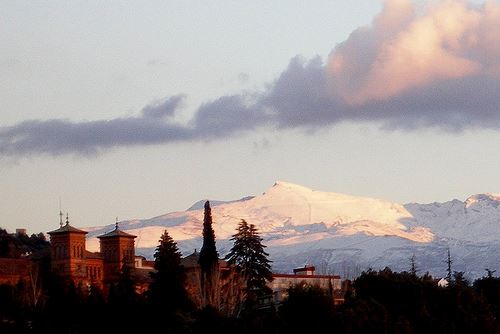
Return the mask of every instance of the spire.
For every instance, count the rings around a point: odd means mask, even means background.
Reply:
[[[69,215],[67,212],[66,217],[66,225],[69,225]]]
[[[61,210],[60,210],[59,214],[60,218],[60,227],[64,226],[63,225],[63,214]]]
[[[115,226],[115,230],[118,230],[118,217],[116,217]]]

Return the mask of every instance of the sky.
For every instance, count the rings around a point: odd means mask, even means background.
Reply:
[[[200,199],[230,200],[263,193],[279,179],[319,190],[384,199],[400,203],[463,200],[476,193],[500,192],[500,5],[498,1],[351,0],[347,1],[185,1],[111,1],[0,1],[0,228],[27,228],[28,233],[46,232],[58,227],[60,210],[68,212],[72,225],[81,227],[104,225],[119,220],[150,217],[186,209]]]

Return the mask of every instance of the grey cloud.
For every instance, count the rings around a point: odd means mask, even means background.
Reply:
[[[493,77],[471,77],[442,81],[405,92],[385,101],[371,101],[363,105],[351,106],[331,92],[335,88],[329,80],[325,66],[320,58],[305,61],[297,57],[292,59],[288,67],[265,93],[253,96],[241,95],[224,96],[201,105],[194,117],[187,125],[174,124],[167,116],[172,116],[183,99],[182,94],[145,107],[139,116],[96,121],[74,122],[67,120],[30,120],[8,127],[0,127],[0,154],[6,156],[20,156],[45,154],[56,156],[65,154],[94,155],[118,147],[172,143],[177,142],[224,139],[254,130],[262,126],[273,126],[279,128],[298,128],[311,129],[334,125],[340,122],[376,122],[388,129],[414,129],[433,127],[441,128],[447,131],[460,131],[469,127],[500,129],[500,80]]]
[[[81,122],[77,123],[66,120],[50,120],[42,121],[38,120],[26,121],[13,126],[0,128],[0,154],[7,156],[18,156],[44,154],[56,156],[64,154],[94,155],[107,149],[122,146],[144,145],[183,140],[193,137],[191,129],[162,122],[146,117],[131,117],[100,121]]]
[[[160,119],[166,117],[173,116],[175,112],[184,100],[186,96],[183,94],[179,94],[148,105],[142,109],[142,115],[145,117],[158,118]]]
[[[145,107],[140,116],[107,120],[76,122],[58,119],[46,120],[31,120],[7,127],[0,127],[0,156],[22,156],[43,154],[57,156],[65,154],[90,155],[98,154],[110,149],[119,147],[171,143],[181,141],[210,140],[228,137],[233,135],[237,132],[248,131],[265,122],[265,115],[249,105],[249,97],[239,95],[222,97],[212,102],[203,104],[189,124],[185,126],[176,124],[164,116],[172,116],[183,98],[182,94],[166,99],[160,103],[153,104]]]
[[[191,123],[192,127],[196,130],[198,136],[202,138],[210,139],[230,136],[237,132],[250,131],[270,120],[268,116],[264,114],[260,108],[257,108],[255,102],[249,101],[251,97],[243,95],[231,95],[222,97],[212,102],[203,104],[199,109],[195,118]]]
[[[495,41],[500,40],[499,20],[494,20],[496,4],[489,7],[467,7],[466,10],[477,10],[479,14],[487,18],[479,26],[478,35],[484,37],[472,48],[466,43],[460,48],[447,49],[448,45],[435,46],[438,60],[448,59],[443,53],[459,52],[457,56],[469,59],[478,65],[479,70],[443,76],[440,68],[429,62],[425,68],[432,80],[421,80],[418,68],[414,69],[412,63],[393,63],[388,57],[394,49],[386,46],[399,45],[407,30],[414,26],[412,22],[418,18],[411,9],[401,18],[394,17],[400,10],[386,8],[374,21],[372,26],[358,29],[345,41],[337,46],[325,61],[318,57],[308,60],[295,56],[277,79],[259,93],[223,96],[201,105],[187,125],[175,124],[172,118],[184,99],[184,95],[176,95],[144,107],[138,116],[97,121],[75,122],[67,120],[32,120],[6,127],[0,127],[0,154],[4,156],[24,156],[34,154],[60,155],[65,154],[96,154],[116,147],[225,139],[252,131],[260,127],[315,129],[334,125],[341,122],[371,122],[388,129],[417,130],[423,128],[437,128],[450,132],[473,128],[500,129],[500,49]],[[399,80],[400,86],[385,95],[385,89],[399,79],[390,73],[406,73],[407,68],[411,69],[409,81]],[[358,91],[365,95],[362,99],[356,99]],[[379,64],[383,72],[377,72]],[[482,43],[483,38],[491,43]],[[405,4],[401,1],[392,4]]]
[[[271,111],[275,122],[280,128],[292,128],[304,126],[308,127],[313,126],[321,126],[324,120],[335,121],[335,116],[338,109],[336,99],[328,93],[327,78],[327,74],[320,58],[317,57],[309,61],[305,61],[300,57],[295,57],[290,62],[289,66],[280,76],[271,87],[266,95],[261,97],[259,103],[261,108]]]

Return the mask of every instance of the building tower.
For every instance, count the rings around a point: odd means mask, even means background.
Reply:
[[[118,277],[124,265],[134,268],[135,255],[134,242],[135,236],[124,232],[119,229],[117,220],[115,224],[115,229],[112,231],[98,237],[100,241],[100,251],[104,261],[104,276],[106,281],[115,281]]]
[[[85,239],[87,232],[76,228],[69,224],[69,218],[67,214],[65,225],[62,221],[62,213],[60,213],[60,227],[56,230],[48,232],[50,236],[51,258],[51,264],[52,270],[63,278],[72,280],[75,282],[80,282],[86,278],[85,254]]]

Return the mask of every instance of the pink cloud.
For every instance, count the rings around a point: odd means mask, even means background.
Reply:
[[[444,1],[425,6],[421,11],[409,0],[387,0],[383,10],[375,19],[371,26],[358,29],[343,43],[338,46],[329,57],[328,66],[331,88],[349,104],[360,105],[370,101],[385,101],[409,90],[445,80],[456,79],[477,75],[500,75],[500,6],[492,1],[482,6],[473,6],[464,1]]]

